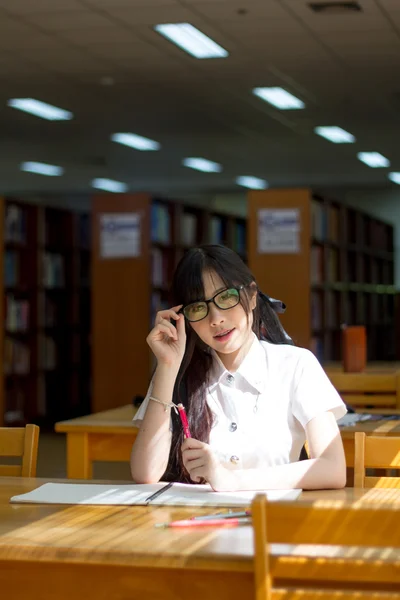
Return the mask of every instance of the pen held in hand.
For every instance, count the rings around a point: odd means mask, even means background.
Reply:
[[[188,422],[185,409],[183,405],[181,403],[177,405],[182,425],[185,438],[190,438],[192,437],[190,433]]]

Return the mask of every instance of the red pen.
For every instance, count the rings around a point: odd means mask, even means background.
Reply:
[[[180,402],[177,406],[182,424],[185,438],[190,438],[193,436],[191,436],[188,423],[186,413],[184,406]]]
[[[211,526],[215,526],[234,527],[238,526],[242,524],[246,524],[251,522],[251,517],[244,518],[220,519],[217,518],[206,520],[195,520],[189,519],[183,520],[173,521],[169,523],[161,523],[155,524],[155,527],[160,528],[200,527]]]

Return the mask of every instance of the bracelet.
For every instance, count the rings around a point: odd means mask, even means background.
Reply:
[[[164,402],[153,396],[149,396],[149,400],[152,400],[165,406],[164,412],[168,412],[167,411],[168,408],[172,408],[174,409],[176,414],[178,414],[178,409],[176,404],[172,402],[171,403],[165,402]]]

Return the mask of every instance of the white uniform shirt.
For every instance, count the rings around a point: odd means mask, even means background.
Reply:
[[[278,345],[258,340],[254,335],[254,341],[248,353],[235,373],[229,373],[215,352],[206,401],[214,416],[209,443],[222,462],[244,469],[286,464],[297,461],[306,439],[305,427],[310,420],[324,412],[331,411],[337,420],[346,414],[346,407],[315,356],[309,350],[289,345]],[[151,385],[149,391],[134,419],[134,425],[139,426],[145,414],[151,392]]]

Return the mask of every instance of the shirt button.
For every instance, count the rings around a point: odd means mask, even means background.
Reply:
[[[237,429],[237,424],[234,422],[232,422],[229,427],[230,432],[235,432]]]
[[[234,382],[234,376],[230,374],[227,377],[228,384],[229,382],[230,384]]]
[[[230,458],[230,462],[234,464],[238,464],[240,459],[236,455],[232,455]]]

